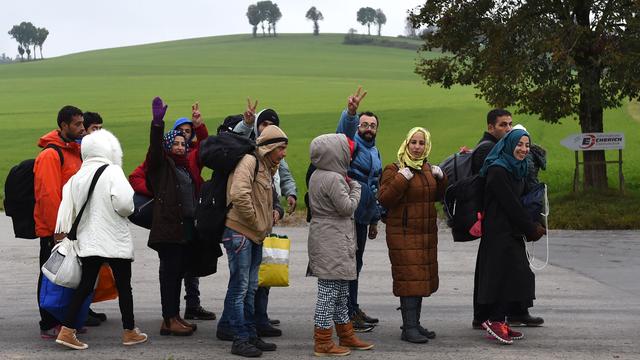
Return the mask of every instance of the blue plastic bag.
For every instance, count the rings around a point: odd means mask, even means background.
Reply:
[[[52,282],[46,277],[42,275],[42,279],[40,293],[40,307],[44,309],[61,322],[64,320],[68,306],[70,303],[74,293],[77,290],[63,287]],[[83,327],[88,315],[89,307],[92,301],[93,295],[93,291],[87,298],[82,305],[74,326],[75,329],[79,329]]]

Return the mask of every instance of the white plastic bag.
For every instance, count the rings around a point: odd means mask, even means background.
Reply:
[[[41,268],[44,275],[52,282],[60,286],[73,289],[78,287],[81,279],[82,267],[75,248],[75,242],[66,238],[61,242],[55,245],[49,258]]]

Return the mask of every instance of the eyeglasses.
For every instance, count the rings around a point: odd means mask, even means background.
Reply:
[[[365,123],[360,123],[359,126],[360,129],[367,129],[376,130],[377,126],[375,123],[371,123],[371,124],[364,122]]]

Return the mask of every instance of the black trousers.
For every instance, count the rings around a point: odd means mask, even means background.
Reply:
[[[39,268],[39,274],[37,284],[37,302],[39,307],[40,317],[39,325],[41,330],[48,330],[58,325],[59,321],[55,317],[45,310],[40,307],[40,291],[42,279],[43,274],[42,273],[41,268],[48,259],[49,258],[54,245],[54,241],[53,236],[40,238]]]
[[[179,315],[181,286],[187,268],[188,254],[186,245],[170,244],[164,244],[158,246],[157,250],[160,261],[159,271],[160,291],[161,295],[162,315],[165,320]]]
[[[122,318],[123,328],[131,330],[135,328],[133,309],[133,301],[131,283],[131,260],[127,259],[107,258],[95,256],[82,258],[82,275],[80,283],[74,294],[62,324],[66,327],[72,328],[76,322],[76,319],[83,304],[87,297],[94,289],[100,268],[103,263],[108,263],[112,270],[118,292],[119,305]]]

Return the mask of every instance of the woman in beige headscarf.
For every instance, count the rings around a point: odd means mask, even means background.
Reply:
[[[430,133],[423,127],[412,128],[398,150],[397,162],[387,165],[383,171],[378,199],[381,205],[388,210],[386,221],[386,237],[392,269],[394,295],[400,297],[403,322],[401,339],[413,343],[425,343],[436,334],[422,327],[419,322],[422,301],[422,297],[429,296],[438,289],[437,232],[435,201],[441,200],[447,185],[447,179],[440,168],[429,164],[427,158],[431,149]]]

